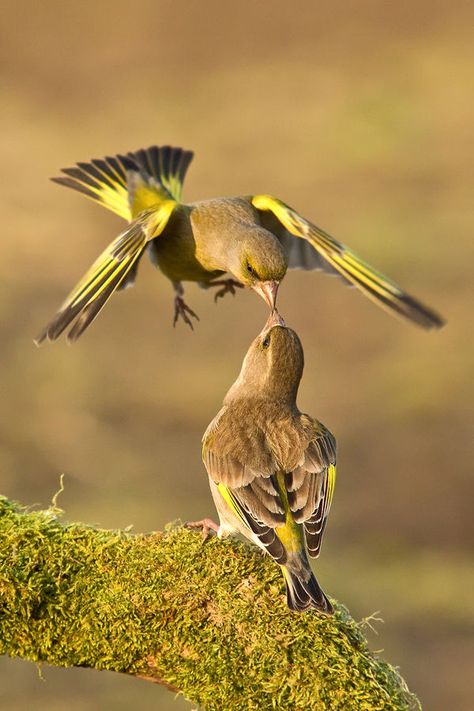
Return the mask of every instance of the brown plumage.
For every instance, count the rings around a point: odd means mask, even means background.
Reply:
[[[331,503],[335,480],[336,447],[334,438],[324,425],[297,409],[296,396],[303,369],[303,349],[295,332],[285,327],[279,316],[274,314],[249,349],[243,363],[241,373],[225,397],[223,407],[209,426],[203,438],[203,460],[208,471],[211,490],[220,518],[219,536],[239,532],[264,549],[282,568],[287,586],[287,603],[292,610],[303,611],[313,607],[324,612],[331,612],[331,605],[316,581],[308,562],[306,551],[313,557],[318,556]]]

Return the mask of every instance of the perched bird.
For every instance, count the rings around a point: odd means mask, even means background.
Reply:
[[[332,613],[331,604],[321,589],[311,570],[306,552],[313,558],[318,557],[334,490],[336,471],[336,445],[334,437],[324,425],[298,410],[296,398],[304,363],[303,350],[297,334],[286,326],[276,310],[248,350],[239,376],[226,395],[222,408],[205,432],[203,439],[203,457],[220,522],[219,527],[208,518],[190,525],[216,529],[219,537],[238,532],[262,548],[281,566],[287,586],[287,602],[290,609],[303,612],[312,607],[326,613]]]
[[[193,153],[180,148],[152,146],[122,155],[79,163],[76,167],[63,169],[63,176],[52,179],[56,182],[77,190],[125,219],[130,224],[104,251],[65,300],[57,314],[36,339],[36,343],[57,339],[64,330],[75,321],[68,335],[70,341],[75,341],[91,323],[115,291],[133,284],[141,257],[145,252],[175,287],[175,324],[179,316],[192,327],[191,317],[198,317],[184,302],[182,281],[194,281],[207,288],[217,286],[216,299],[238,287],[251,287],[274,309],[278,287],[288,268],[320,269],[338,274],[348,283],[354,285],[381,306],[427,329],[438,328],[443,324],[441,317],[372,268],[328,234],[305,219],[283,202],[267,194],[205,200],[187,204],[181,202],[182,185]]]

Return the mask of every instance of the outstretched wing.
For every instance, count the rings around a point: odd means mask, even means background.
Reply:
[[[55,182],[78,191],[129,221],[145,209],[173,199],[179,202],[181,198],[182,188],[187,169],[194,154],[181,148],[154,146],[121,155],[77,163],[75,167],[62,169],[63,176],[51,178]]]
[[[283,202],[269,195],[259,195],[251,197],[251,202],[261,215],[262,223],[275,233],[287,250],[290,266],[298,266],[310,269],[320,268],[333,273],[337,273],[347,281],[355,286],[383,308],[407,319],[426,329],[439,328],[444,324],[443,319],[435,312],[412,296],[403,291],[392,281],[368,265],[349,249],[328,234],[305,219]],[[294,237],[303,239],[316,252],[313,257],[307,246],[303,247]]]
[[[34,341],[38,346],[45,340],[56,340],[67,327],[75,320],[75,323],[68,335],[68,341],[75,341],[93,321],[111,296],[133,272],[150,240],[163,233],[173,210],[177,203],[169,199],[151,210],[144,212],[135,220],[103,252],[68,296],[56,315]]]

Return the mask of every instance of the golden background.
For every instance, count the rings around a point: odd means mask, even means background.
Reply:
[[[441,332],[426,333],[395,320],[337,280],[315,273],[290,272],[279,293],[280,311],[301,336],[307,357],[299,406],[322,420],[337,435],[339,451],[338,481],[325,543],[317,569],[323,587],[361,619],[378,610],[385,621],[371,645],[398,666],[427,709],[472,709],[468,653],[473,577],[469,556],[473,520],[471,462],[467,452],[472,378],[472,315],[468,300],[473,261],[472,236],[472,7],[469,2],[319,2],[115,1],[83,2],[2,2],[0,43],[2,218],[0,274],[1,354],[0,492],[25,504],[48,505],[63,471],[66,489],[58,501],[68,520],[147,531],[176,518],[194,519],[214,512],[200,456],[200,438],[240,367],[243,355],[268,314],[257,295],[240,292],[215,306],[211,293],[187,286],[187,301],[202,318],[193,334],[182,323],[172,329],[172,286],[144,260],[135,288],[115,296],[83,339],[71,348],[63,341],[36,350],[31,340],[100,251],[123,228],[119,218],[47,179],[77,161],[158,143],[181,145],[197,152],[185,185],[185,199],[266,192],[279,196],[442,313],[449,323]],[[43,668],[43,681],[32,663],[0,658],[0,707],[7,709],[187,709],[189,705],[161,689],[117,674]]]

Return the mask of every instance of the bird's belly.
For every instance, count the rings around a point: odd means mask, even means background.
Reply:
[[[202,266],[195,256],[194,243],[188,240],[178,240],[162,241],[156,240],[156,244],[152,242],[150,256],[152,260],[169,279],[176,282],[183,281],[209,282],[222,272],[209,271]]]

